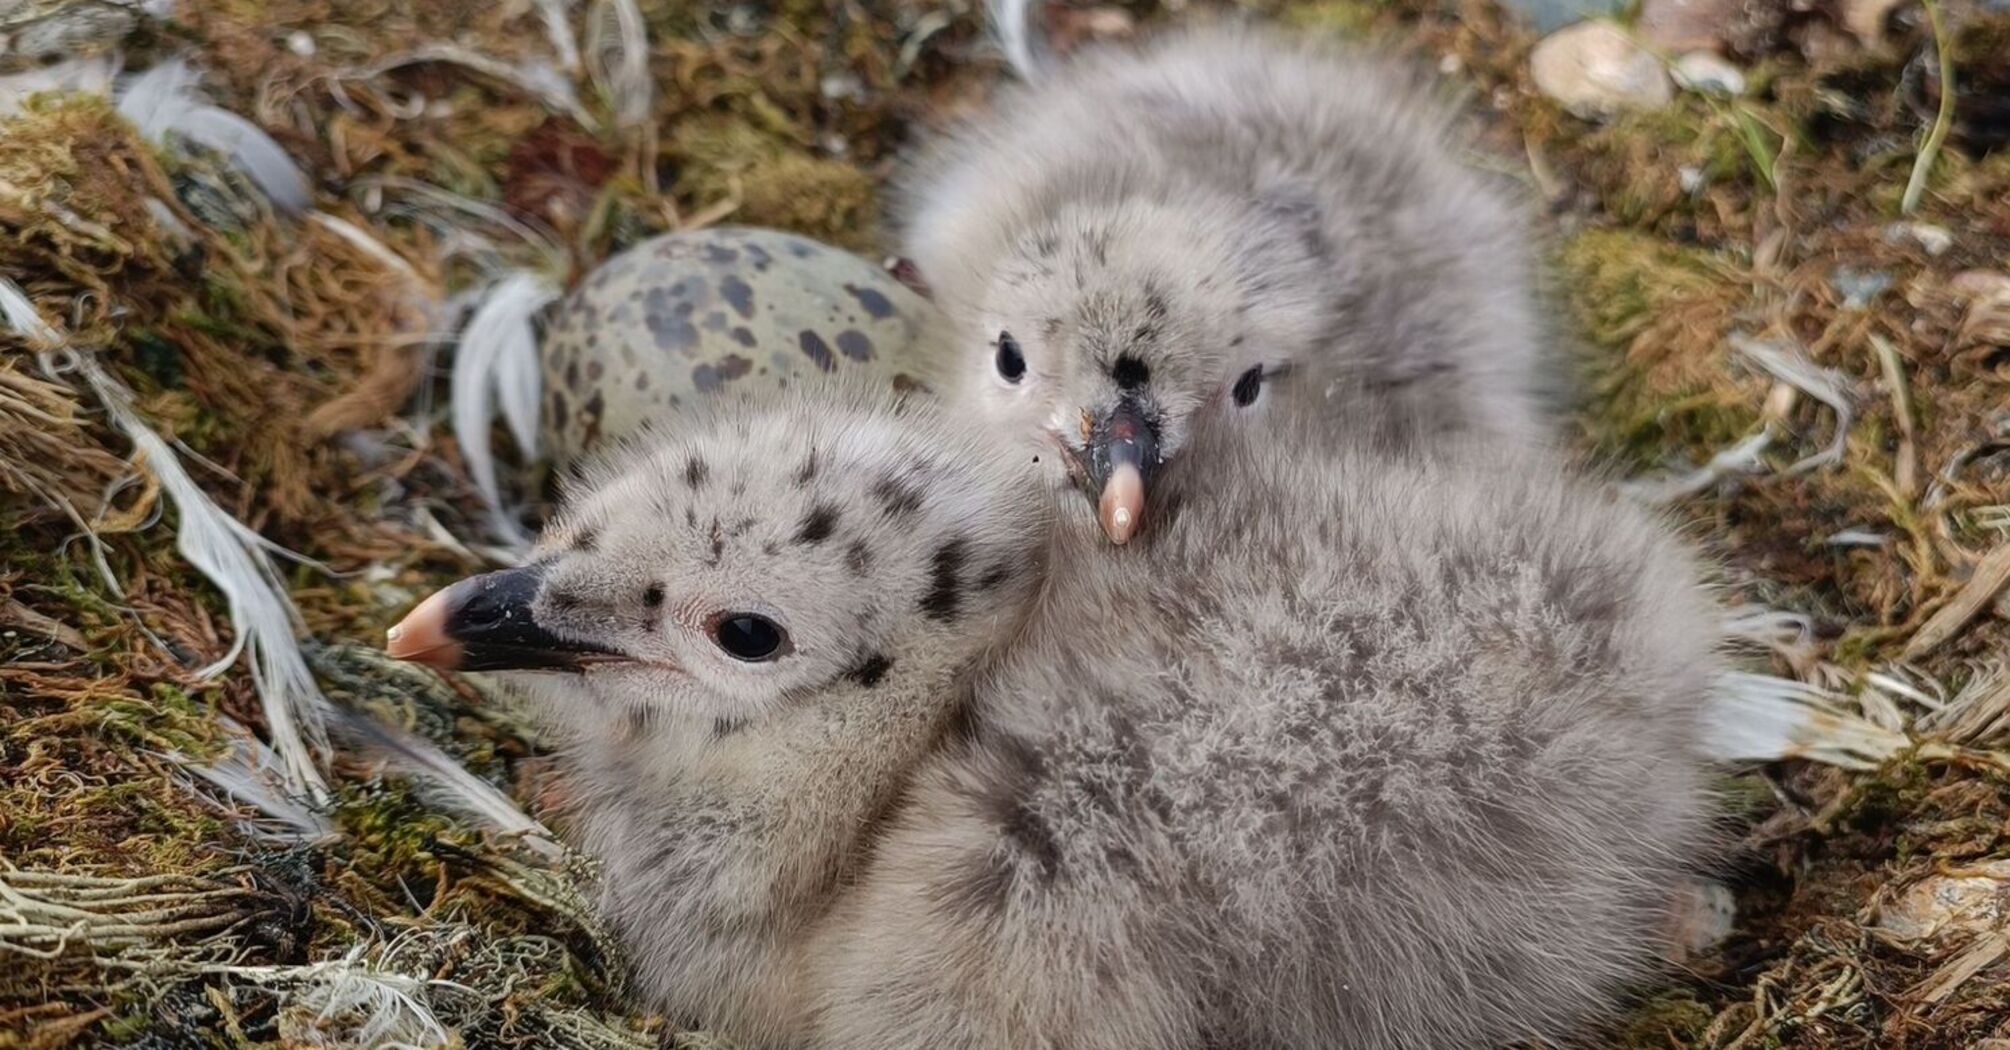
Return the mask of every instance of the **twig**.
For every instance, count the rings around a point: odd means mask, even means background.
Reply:
[[[1915,210],[1924,191],[1929,174],[1951,126],[1955,104],[1954,66],[1936,0],[1921,0],[1927,17],[1939,64],[1940,100],[1935,120],[1916,159],[1901,201],[1901,215],[1908,215]]]

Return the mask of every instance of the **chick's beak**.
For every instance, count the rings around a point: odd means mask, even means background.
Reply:
[[[1115,544],[1125,544],[1141,527],[1148,481],[1159,461],[1156,432],[1135,400],[1126,397],[1105,415],[1091,423],[1086,452],[1086,468],[1092,496],[1097,500],[1098,518],[1107,537]]]
[[[463,580],[431,595],[388,632],[386,650],[392,658],[430,665],[445,670],[474,671],[515,670],[577,670],[590,663],[621,658],[617,652],[592,643],[562,638],[539,626],[533,615],[533,603],[544,583],[544,568],[532,566],[489,573]]]

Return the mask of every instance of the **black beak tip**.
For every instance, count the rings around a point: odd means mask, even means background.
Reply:
[[[544,582],[544,567],[533,566],[485,574],[456,583],[428,598],[391,631],[386,648],[393,657],[458,671],[535,670],[576,670],[595,659],[619,655],[605,647],[560,637],[537,624],[533,609]]]

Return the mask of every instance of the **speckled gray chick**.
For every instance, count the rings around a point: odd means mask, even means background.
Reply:
[[[1280,399],[1344,425],[1366,404],[1395,408],[1377,416],[1399,439],[1474,432],[1529,446],[1546,439],[1544,336],[1527,232],[1505,190],[1460,162],[1448,111],[1431,103],[1415,77],[1378,58],[1253,29],[1203,28],[1168,33],[1140,46],[1097,49],[1002,92],[992,108],[926,150],[903,181],[902,243],[955,325],[945,389],[1012,431],[1064,448],[1076,479],[1103,504],[1103,526],[1120,542],[1141,526],[1141,505],[1160,462],[1176,458],[1199,419],[1265,413]]]
[[[813,240],[774,230],[727,226],[667,234],[638,244],[602,262],[554,312],[542,343],[545,446],[561,464],[572,462],[602,440],[620,437],[699,401],[831,372],[864,373],[904,390],[924,385],[941,322],[934,307],[873,263]]]
[[[532,565],[455,585],[407,618],[398,650],[447,666],[550,671],[523,677],[567,736],[578,816],[605,865],[606,904],[655,1006],[750,1045],[896,1050],[1067,1046],[1086,1049],[1486,1047],[1582,1032],[1652,969],[1666,920],[1707,838],[1698,714],[1717,672],[1714,610],[1685,551],[1642,512],[1505,451],[1457,446],[1438,456],[1371,456],[1262,426],[1202,428],[1196,453],[1167,468],[1159,526],[1121,550],[1051,515],[1090,516],[1079,500],[1054,505],[987,428],[926,405],[805,392],[784,403],[695,414],[589,480],[546,534]]]

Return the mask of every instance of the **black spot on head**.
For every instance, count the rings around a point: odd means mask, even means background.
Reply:
[[[794,484],[798,487],[806,486],[816,477],[819,469],[819,464],[816,450],[812,449],[794,476]]]
[[[744,729],[747,724],[745,719],[726,717],[720,717],[714,720],[713,735],[715,739],[730,736]]]
[[[576,533],[571,544],[573,550],[584,552],[591,552],[596,549],[599,535],[598,531],[594,526],[582,526]]]
[[[653,609],[660,607],[664,599],[664,590],[660,584],[651,584],[643,591],[643,601],[646,607]]]
[[[886,516],[900,518],[912,516],[922,505],[922,494],[920,490],[902,479],[890,474],[878,480],[873,486],[872,494],[880,501]]]
[[[701,488],[705,483],[709,475],[709,468],[707,463],[698,456],[694,455],[687,459],[683,476],[687,487],[693,490]]]
[[[1170,312],[1169,301],[1164,291],[1154,283],[1147,283],[1145,293],[1145,306],[1147,315],[1153,322],[1162,321],[1168,317]]]
[[[827,372],[834,371],[836,367],[836,361],[828,344],[813,330],[805,329],[799,332],[799,344],[802,352],[810,358],[820,370]]]
[[[944,622],[953,621],[958,615],[962,598],[960,574],[965,557],[966,541],[960,536],[945,543],[934,552],[931,569],[930,587],[921,601],[921,608],[929,618]]]
[[[987,592],[993,590],[1009,578],[1011,574],[1009,563],[1001,563],[987,572],[977,583],[977,589],[982,592]]]
[[[864,577],[869,573],[872,562],[872,556],[870,550],[863,540],[851,542],[847,550],[846,559],[847,568],[854,576]]]
[[[735,341],[748,348],[756,347],[757,339],[749,328],[743,326],[733,327],[729,334]]]
[[[845,677],[861,685],[869,688],[878,684],[892,665],[893,661],[883,654],[876,653],[869,656],[845,672]]]
[[[1130,390],[1140,388],[1150,381],[1150,371],[1148,366],[1133,356],[1126,354],[1118,357],[1111,370],[1112,376],[1120,388]]]
[[[796,543],[811,545],[820,544],[831,536],[839,519],[839,511],[835,506],[827,503],[817,503],[802,520],[795,538]]]

